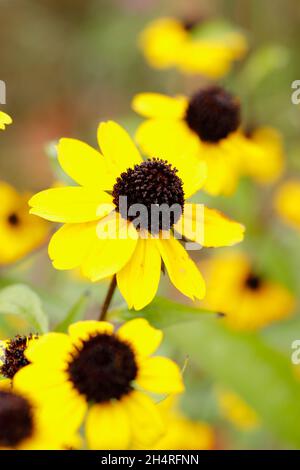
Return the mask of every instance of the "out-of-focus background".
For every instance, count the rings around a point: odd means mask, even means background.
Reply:
[[[284,177],[300,174],[299,107],[291,103],[291,83],[300,77],[299,45],[300,37],[300,6],[298,0],[180,0],[0,0],[0,79],[5,81],[7,89],[6,105],[0,107],[14,118],[14,122],[0,137],[0,178],[22,190],[37,191],[48,187],[57,181],[60,175],[53,154],[53,145],[61,136],[78,138],[96,146],[96,128],[100,120],[114,119],[133,132],[141,119],[129,108],[133,94],[144,91],[154,91],[166,93],[190,93],[206,81],[199,77],[184,77],[174,70],[154,70],[149,67],[137,45],[137,37],[149,21],[160,16],[219,18],[227,20],[244,32],[249,42],[250,49],[246,58],[236,64],[230,74],[220,81],[241,98],[244,117],[250,123],[272,125],[283,133],[288,166]],[[299,253],[299,234],[282,226],[272,211],[273,188],[259,189],[248,181],[242,181],[235,196],[213,198],[203,195],[201,201],[209,202],[238,220],[246,224],[248,232],[244,245],[250,254],[262,259],[263,269],[273,279],[280,282],[292,291],[296,298],[300,296]],[[212,424],[216,430],[218,448],[282,448],[295,446],[289,436],[288,422],[281,433],[282,439],[274,436],[270,425],[238,426],[231,424],[220,410],[217,398],[218,372],[214,363],[212,376],[207,361],[202,369],[203,346],[196,350],[196,354],[191,358],[186,374],[188,387],[183,407],[189,416]],[[58,321],[78,298],[79,293],[91,288],[77,273],[57,273],[51,266],[45,247],[29,258],[1,270],[1,287],[16,281],[30,283],[41,295],[53,322]],[[281,322],[259,334],[265,343],[289,358],[292,341],[300,336],[300,321],[296,314],[292,319]],[[188,336],[192,331],[180,325],[171,329],[166,347],[184,362],[187,353],[183,344],[184,330]],[[106,282],[92,288],[93,296],[100,302],[107,287]],[[277,390],[265,390],[265,383],[257,382],[252,386],[256,393],[275,395]],[[16,327],[3,319],[2,335],[15,333]],[[174,299],[177,294],[163,281],[160,291],[168,294]],[[211,340],[218,347],[221,336],[216,339],[212,335]],[[191,341],[197,343],[195,331]],[[196,254],[201,264],[202,253]],[[116,296],[116,305],[122,301]],[[259,353],[254,360],[260,361]]]

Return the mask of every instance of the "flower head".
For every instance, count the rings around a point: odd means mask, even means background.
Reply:
[[[242,58],[245,54],[247,50],[247,45],[245,37],[239,32],[229,28],[215,29],[215,33],[213,33],[213,23],[205,22],[201,22],[196,19],[180,20],[168,17],[155,20],[149,24],[141,34],[140,39],[140,46],[147,60],[151,66],[160,69],[175,67],[183,73],[192,74],[200,74],[207,77],[216,79],[225,75],[230,69],[234,61]],[[210,29],[211,33],[207,35],[204,28]]]
[[[274,200],[274,205],[277,212],[284,222],[299,231],[300,229],[300,211],[299,207],[300,189],[300,179],[291,179],[282,183],[277,190]]]
[[[221,194],[230,195],[235,189],[241,174],[249,173],[243,160],[255,159],[256,163],[263,155],[262,149],[240,131],[240,101],[230,93],[218,86],[208,86],[199,90],[189,98],[179,96],[174,98],[154,93],[143,93],[135,96],[132,105],[134,110],[147,119],[139,127],[136,134],[137,141],[143,151],[147,155],[163,155],[172,162],[174,154],[186,160],[195,158],[205,162],[207,166],[207,178],[203,186],[206,191],[214,195]]]
[[[29,450],[64,449],[63,439],[60,440],[58,428],[55,433],[50,431],[48,424],[44,421],[36,402],[24,394],[17,391],[12,391],[4,388],[0,381],[0,449],[9,450]]]
[[[5,130],[5,126],[10,124],[12,123],[12,119],[9,115],[2,111],[0,111],[0,130]]]
[[[151,327],[146,320],[138,319],[128,322],[116,330],[109,322],[88,321],[75,323],[69,327],[69,335],[56,333],[46,334],[38,341],[30,345],[25,354],[31,364],[19,371],[14,380],[20,389],[43,402],[43,414],[54,427],[58,426],[65,435],[76,431],[82,424],[87,413],[85,425],[86,435],[89,447],[93,449],[128,449],[133,441],[149,445],[163,433],[162,420],[153,400],[147,392],[160,394],[179,393],[183,390],[181,374],[176,364],[167,358],[152,355],[158,347],[162,339],[162,332]]]
[[[48,232],[48,224],[36,217],[28,214],[28,204],[29,194],[18,194],[16,190],[11,186],[4,182],[0,182],[0,197],[1,201],[0,214],[0,265],[14,262],[20,259],[45,242]]]
[[[71,139],[61,139],[58,149],[58,156],[61,167],[81,186],[49,189],[34,196],[30,201],[31,213],[52,221],[65,223],[52,238],[49,247],[49,254],[56,269],[71,269],[80,267],[83,274],[94,282],[116,274],[118,286],[130,308],[140,309],[152,301],[157,291],[160,277],[162,260],[174,286],[185,295],[193,299],[203,297],[205,288],[202,276],[178,239],[183,237],[206,246],[221,246],[234,244],[242,240],[244,230],[243,226],[226,218],[216,211],[187,201],[203,184],[206,177],[206,164],[193,157],[187,161],[178,157],[176,152],[171,160],[165,159],[161,152],[158,157],[144,160],[126,132],[114,122],[101,123],[98,132],[98,139],[103,155],[82,142]]]
[[[293,296],[287,288],[276,282],[270,280],[253,268],[250,259],[244,254],[240,252],[233,252],[217,256],[208,261],[206,265],[207,297],[206,295],[205,303],[208,308],[225,313],[224,321],[232,328],[240,330],[255,330],[287,317],[292,314],[295,302]]]

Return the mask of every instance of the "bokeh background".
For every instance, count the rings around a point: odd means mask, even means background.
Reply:
[[[0,141],[0,178],[23,190],[36,191],[48,187],[62,177],[57,167],[53,145],[61,136],[78,138],[96,146],[96,128],[100,120],[115,119],[133,133],[140,120],[129,107],[134,94],[143,91],[174,93],[190,93],[205,82],[204,78],[182,76],[173,70],[161,71],[150,69],[137,46],[137,36],[149,20],[162,16],[191,16],[226,19],[243,30],[248,38],[250,49],[246,59],[235,66],[229,75],[220,81],[241,98],[245,121],[274,126],[283,133],[288,164],[284,178],[300,174],[299,107],[291,103],[291,83],[299,77],[300,6],[298,0],[202,0],[0,0],[0,79],[7,83],[7,103],[2,108],[13,117],[15,123],[7,128]],[[183,363],[190,356],[186,370],[187,392],[182,406],[190,417],[211,423],[216,431],[218,448],[294,448],[300,440],[300,425],[293,422],[292,410],[287,408],[285,427],[278,433],[272,433],[272,417],[253,429],[243,429],[232,424],[222,414],[216,398],[216,389],[225,381],[243,391],[243,349],[250,339],[241,335],[232,339],[231,351],[226,347],[230,339],[203,317],[196,326],[184,322],[166,329],[166,348]],[[243,246],[260,264],[269,277],[287,286],[298,299],[300,292],[300,266],[299,234],[283,225],[274,214],[272,207],[273,187],[259,188],[247,180],[242,180],[234,197],[211,198],[201,194],[201,202],[210,202],[247,226],[247,235]],[[62,319],[83,292],[90,291],[88,316],[94,316],[107,287],[106,283],[90,287],[77,273],[58,273],[51,267],[45,247],[15,265],[1,268],[1,287],[20,281],[31,285],[41,296],[53,324]],[[285,358],[285,363],[290,368],[291,342],[300,336],[300,319],[296,312],[292,318],[268,327],[254,337],[259,349],[261,342],[274,352],[274,360]],[[265,389],[263,368],[256,374],[262,356],[253,354],[253,388],[244,395],[268,395],[271,403],[277,389]],[[27,326],[1,316],[1,336],[15,334],[20,328],[26,331]],[[160,293],[184,302],[165,280],[160,287]],[[230,381],[223,371],[225,367],[233,370]],[[197,256],[200,262],[208,256],[204,249]],[[114,300],[116,308],[122,301],[117,295]],[[239,368],[235,363],[240,356]],[[224,364],[218,361],[224,356]]]

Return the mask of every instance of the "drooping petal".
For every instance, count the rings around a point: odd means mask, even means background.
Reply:
[[[97,237],[90,249],[87,256],[82,265],[82,271],[84,275],[93,281],[97,281],[114,274],[121,270],[130,259],[134,251],[138,238],[138,234],[133,225],[125,220],[116,213],[112,213],[98,223],[97,230]]]
[[[68,331],[73,343],[74,342],[81,342],[86,340],[90,337],[99,334],[112,334],[114,329],[112,324],[108,322],[102,321],[87,320],[85,321],[80,321],[70,325]]]
[[[110,172],[117,178],[123,172],[129,168],[133,168],[135,164],[140,164],[142,161],[140,154],[137,148],[127,132],[123,128],[113,121],[109,121],[100,124],[98,128],[98,142],[105,158],[105,160]]]
[[[188,297],[194,300],[194,298],[201,299],[205,296],[205,282],[200,272],[181,244],[170,234],[170,239],[161,239],[157,240],[158,247],[171,281],[178,290]]]
[[[92,406],[88,413],[86,423],[86,435],[89,448],[93,450],[124,450],[129,448],[131,437],[131,432],[129,418],[121,402],[107,402],[109,403],[97,404]]]
[[[91,245],[97,236],[96,232],[97,222],[91,222],[93,223],[77,224],[65,224],[53,235],[50,241],[48,249],[49,256],[55,268],[60,270],[77,268],[81,265]]]
[[[90,187],[96,187],[102,189],[109,190],[113,187],[114,181],[113,175],[109,173],[104,157],[96,150],[84,142],[74,139],[64,138],[59,141],[58,148],[58,159],[61,166],[66,173],[76,182],[80,185]]]
[[[140,238],[137,243],[134,253],[129,261],[118,274],[117,277],[118,286],[129,307],[139,310],[149,304],[153,299],[157,291],[159,283],[161,267],[161,257],[156,245],[155,241],[150,238],[148,239],[142,239]]]
[[[230,246],[243,241],[245,228],[243,225],[228,218],[224,215],[216,210],[204,207],[204,238],[203,245],[207,247],[213,247]]]
[[[165,430],[165,427],[157,407],[151,399],[146,395],[138,391],[133,391],[121,401],[127,412],[130,422],[133,440],[136,443],[142,444],[147,446],[152,444],[161,437]]]
[[[176,393],[183,393],[184,387],[180,370],[176,363],[169,359],[164,357],[155,356],[155,357],[146,358],[140,363],[139,372],[137,379],[137,383],[143,388],[148,391],[161,394]]]
[[[80,223],[87,222],[99,219],[109,213],[113,210],[112,197],[103,191],[96,188],[76,187],[60,187],[46,190],[39,192],[30,199],[29,204],[31,206],[30,213],[51,221],[65,223]]]
[[[156,351],[160,344],[162,340],[163,335],[162,331],[155,328],[150,325],[147,320],[140,318],[136,318],[138,319],[131,320],[123,324],[118,331],[117,334],[119,338],[129,343],[137,354],[142,357],[151,355]]]
[[[167,118],[180,119],[184,117],[186,110],[188,102],[186,97],[182,96],[171,97],[166,95],[155,93],[142,93],[136,95],[133,100],[132,105],[133,110],[139,114],[145,117],[150,118]]]

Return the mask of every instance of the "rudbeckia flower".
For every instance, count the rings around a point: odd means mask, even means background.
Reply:
[[[49,428],[48,423],[44,421],[36,402],[22,393],[5,389],[2,385],[2,381],[0,381],[0,450],[48,450],[63,449],[64,445],[59,438],[59,430],[51,432]]]
[[[23,367],[29,364],[29,362],[25,356],[25,352],[30,342],[38,340],[38,336],[31,334],[27,336],[23,335],[23,336],[18,335],[13,338],[2,341],[0,341],[0,375],[6,379],[8,383],[12,383],[12,381],[16,373]]]
[[[4,182],[0,182],[0,198],[1,202],[0,213],[0,265],[5,264],[12,263],[18,260],[40,246],[44,243],[48,234],[48,223],[28,214],[28,204],[29,194],[18,194],[16,190],[11,186]]]
[[[220,388],[218,388],[216,392],[217,399],[220,410],[222,416],[231,423],[237,428],[245,431],[249,431],[255,429],[259,426],[260,422],[256,412],[243,400],[239,396],[233,392]]]
[[[134,319],[116,329],[109,322],[86,321],[74,323],[69,328],[69,334],[51,333],[44,335],[37,341],[31,344],[25,352],[27,359],[32,363],[19,371],[14,378],[18,388],[42,401],[44,410],[42,415],[47,416],[48,422],[65,434],[74,432],[85,422],[85,432],[88,445],[90,449],[128,449],[133,441],[145,445],[152,444],[164,431],[163,423],[154,401],[148,393],[160,394],[181,393],[184,388],[179,368],[174,362],[167,358],[152,355],[158,347],[162,339],[162,331],[152,328],[145,319]]]
[[[299,206],[300,194],[300,179],[291,179],[282,183],[275,194],[274,205],[277,212],[284,222],[296,229],[300,232],[300,210]]]
[[[219,78],[228,73],[234,61],[243,58],[247,50],[247,45],[245,37],[240,33],[231,29],[223,30],[207,35],[203,29],[201,35],[201,28],[209,27],[209,23],[204,23],[199,27],[199,22],[189,21],[181,21],[177,19],[168,17],[170,18],[160,18],[150,23],[141,34],[140,39],[140,46],[148,63],[155,68],[162,69],[174,67],[187,74],[200,74],[207,77],[215,79]]]
[[[192,156],[206,162],[208,173],[204,186],[205,190],[213,195],[223,194],[228,195],[234,191],[244,167],[243,158],[261,157],[261,149],[255,145],[240,132],[240,105],[238,100],[219,86],[209,86],[198,91],[189,99],[182,96],[172,97],[154,93],[144,93],[136,95],[132,105],[134,110],[147,119],[139,127],[136,134],[136,139],[143,152],[147,155],[163,155],[172,161],[172,155],[178,155],[187,160]]]
[[[142,160],[141,156],[127,133],[114,122],[101,123],[98,130],[98,141],[104,155],[82,142],[72,139],[61,139],[58,148],[58,158],[62,168],[81,186],[73,187],[55,188],[40,192],[30,200],[31,213],[52,221],[65,223],[52,238],[49,247],[49,254],[55,269],[71,269],[80,267],[83,275],[95,282],[116,274],[118,286],[130,308],[140,309],[152,301],[158,289],[162,260],[172,282],[179,291],[191,298],[203,298],[205,289],[203,278],[195,265],[175,235],[174,231],[193,241],[209,247],[231,245],[242,240],[244,230],[243,226],[226,218],[216,211],[208,208],[187,203],[187,199],[201,187],[206,176],[205,165],[196,158],[188,160],[173,158],[172,164],[166,160],[156,159]],[[175,206],[177,210],[167,219],[154,216],[152,210],[162,207],[169,209]],[[133,224],[134,217],[130,211],[137,206],[144,215],[139,221],[139,227]],[[126,199],[127,207],[123,207],[122,198]]]
[[[5,126],[10,124],[12,123],[12,119],[9,115],[2,111],[0,111],[0,130],[5,130]]]
[[[251,129],[245,133],[246,138],[253,144],[257,146],[257,152],[252,151],[248,158],[246,154],[242,161],[244,164],[244,173],[254,179],[258,183],[264,185],[274,183],[280,176],[283,173],[285,160],[282,137],[280,133],[276,129],[269,127],[256,127],[258,128]]]
[[[259,273],[254,269],[250,260],[246,254],[239,252],[234,252],[217,256],[206,262],[207,295],[205,301],[206,306],[211,309],[225,314],[224,320],[230,327],[240,330],[255,330],[266,326],[274,322],[285,318],[292,314],[295,303],[294,297],[287,288],[276,282],[269,280]]]
[[[216,437],[212,426],[206,423],[190,419],[180,412],[172,395],[159,403],[158,407],[166,424],[166,432],[151,448],[151,450],[211,450],[215,448],[216,441]]]

